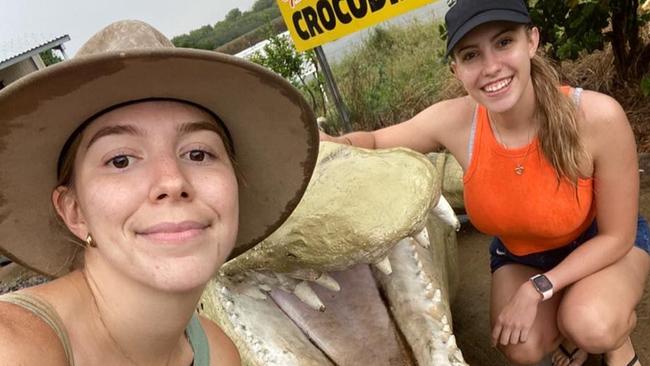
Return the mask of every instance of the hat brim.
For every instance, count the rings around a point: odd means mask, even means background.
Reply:
[[[100,111],[125,102],[150,98],[166,98],[183,100],[198,104],[218,115],[229,130],[236,153],[237,167],[242,178],[239,185],[240,219],[238,239],[230,258],[242,253],[275,231],[291,213],[300,200],[309,181],[317,159],[319,139],[313,112],[300,93],[281,77],[255,64],[230,56],[208,51],[184,49],[156,49],[107,53],[69,60],[24,77],[0,92],[0,244],[0,251],[16,262],[49,276],[59,276],[69,271],[79,250],[57,222],[51,203],[51,195],[56,183],[57,160],[66,141],[80,124]]]
[[[464,36],[475,28],[483,24],[496,21],[503,21],[515,23],[526,24],[530,23],[531,19],[528,15],[515,11],[507,9],[492,9],[476,15],[464,23],[454,34],[450,35],[450,38],[447,44],[447,50],[445,55],[446,59],[450,56],[454,48],[457,44]]]

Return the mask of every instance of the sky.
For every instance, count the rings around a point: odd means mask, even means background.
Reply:
[[[255,0],[110,0],[0,0],[0,43],[9,42],[15,39],[54,38],[67,34],[72,38],[64,45],[69,57],[73,56],[82,44],[96,32],[112,22],[123,19],[135,19],[144,21],[154,26],[169,38],[179,35],[208,24],[213,25],[224,18],[231,9],[238,8],[243,12],[250,9]]]

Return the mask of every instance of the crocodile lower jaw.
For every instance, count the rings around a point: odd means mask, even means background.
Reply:
[[[424,248],[410,238],[400,241],[389,254],[393,273],[387,275],[367,265],[357,265],[348,270],[328,274],[340,287],[340,291],[302,282],[293,283],[294,293],[290,293],[278,286],[283,281],[297,281],[281,274],[279,281],[271,281],[272,273],[254,273],[233,277],[219,277],[210,283],[201,301],[202,311],[220,325],[236,343],[246,365],[435,365],[466,365],[452,333],[449,284],[455,283],[454,271],[447,271],[456,265],[448,262],[455,257],[455,231],[432,216],[427,225],[432,246]],[[324,308],[324,313],[313,309],[320,307],[303,299],[315,296]],[[296,286],[308,287],[302,299],[294,295]]]

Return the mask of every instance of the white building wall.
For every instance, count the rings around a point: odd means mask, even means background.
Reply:
[[[0,70],[0,81],[6,86],[15,81],[21,77],[33,72],[39,70],[39,66],[38,61],[43,69],[45,66],[39,56],[37,56],[38,58],[36,62],[33,58],[28,58],[22,61],[8,67]]]

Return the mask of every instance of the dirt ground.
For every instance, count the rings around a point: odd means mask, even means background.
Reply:
[[[458,234],[459,256],[459,263],[472,263],[471,266],[460,266],[460,284],[455,301],[452,305],[452,310],[455,334],[459,345],[467,362],[473,366],[501,366],[507,364],[506,360],[496,349],[491,347],[488,310],[490,289],[490,280],[488,247],[490,238],[477,232],[471,225],[465,225]],[[632,335],[632,340],[642,365],[650,365],[650,281],[648,281],[643,299],[637,307],[638,322],[635,330]],[[640,211],[646,218],[650,217],[650,157],[644,154],[640,160],[641,176]],[[591,355],[589,361],[585,364],[592,366],[600,365],[600,357]]]

